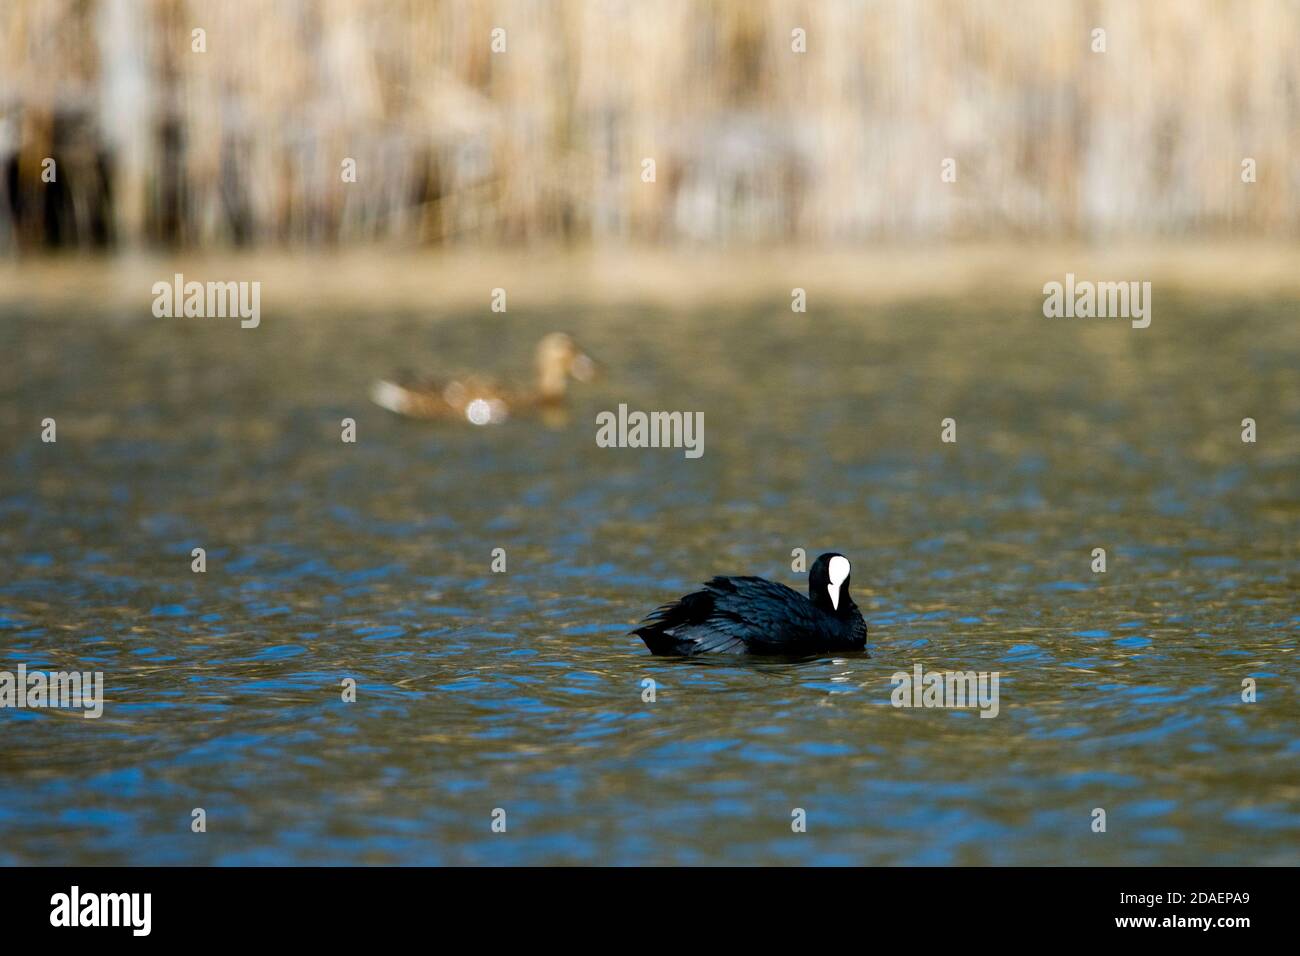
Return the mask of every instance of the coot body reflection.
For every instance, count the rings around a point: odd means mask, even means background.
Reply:
[[[700,589],[653,611],[635,632],[655,655],[685,656],[728,654],[796,656],[865,650],[867,630],[866,623],[849,593],[849,560],[835,552],[820,555],[809,570],[809,598],[784,585],[753,576],[721,576],[712,578]]]

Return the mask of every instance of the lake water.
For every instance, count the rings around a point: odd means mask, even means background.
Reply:
[[[107,703],[98,721],[71,711],[0,710],[0,863],[301,864],[381,863],[1294,864],[1300,861],[1300,725],[1296,541],[1300,504],[1300,343],[1296,302],[1185,300],[1163,295],[1145,331],[1116,320],[1045,320],[1040,297],[791,313],[783,301],[768,309],[587,309],[436,315],[432,312],[264,314],[260,328],[85,308],[84,315],[16,308],[0,315],[0,669],[103,670]],[[655,658],[628,631],[644,613],[716,573],[760,574],[804,590],[793,548],[850,555],[854,594],[868,621],[870,656],[792,664],[691,663]],[[566,328],[604,365],[603,379],[575,389],[567,424],[518,420],[490,429],[408,423],[367,404],[368,382],[397,368],[527,370],[536,338]],[[704,412],[705,454],[596,447],[594,416],[623,402],[635,409]],[[892,673],[927,668],[1000,672],[1000,714],[890,706]],[[206,548],[207,573],[190,572],[192,548]],[[1258,443],[1241,442],[1242,418],[1257,420]],[[57,420],[57,444],[39,440],[44,417]],[[357,420],[357,443],[340,441],[342,418]],[[492,549],[506,549],[507,572],[490,572]],[[945,417],[956,419],[957,443],[939,441]],[[1107,549],[1107,573],[1090,571],[1095,547]],[[1242,702],[1242,679],[1255,678],[1258,701]],[[196,807],[206,810],[207,833],[190,832]],[[806,811],[807,833],[791,832],[794,808]],[[1092,832],[1094,807],[1107,811],[1106,833]],[[356,703],[340,699],[347,677],[357,680]],[[506,833],[491,830],[495,808],[506,810]]]

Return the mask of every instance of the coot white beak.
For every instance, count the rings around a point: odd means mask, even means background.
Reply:
[[[829,580],[828,591],[834,609],[838,610],[838,605],[841,585],[850,575],[850,563],[847,558],[838,555],[830,559],[828,571]]]

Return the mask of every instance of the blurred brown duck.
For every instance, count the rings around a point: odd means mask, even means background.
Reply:
[[[563,408],[566,397],[569,377],[584,382],[590,381],[595,375],[595,364],[567,334],[556,332],[545,336],[539,341],[535,352],[537,383],[533,390],[511,388],[477,375],[462,376],[449,381],[378,381],[372,386],[370,395],[374,403],[397,414],[417,419],[446,421],[459,420],[478,425],[499,424],[511,416],[532,412],[553,413]]]

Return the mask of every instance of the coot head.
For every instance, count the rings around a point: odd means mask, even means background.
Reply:
[[[856,606],[849,594],[850,573],[851,569],[849,560],[840,553],[823,553],[816,559],[809,572],[809,597],[814,605],[829,613],[847,616]]]

